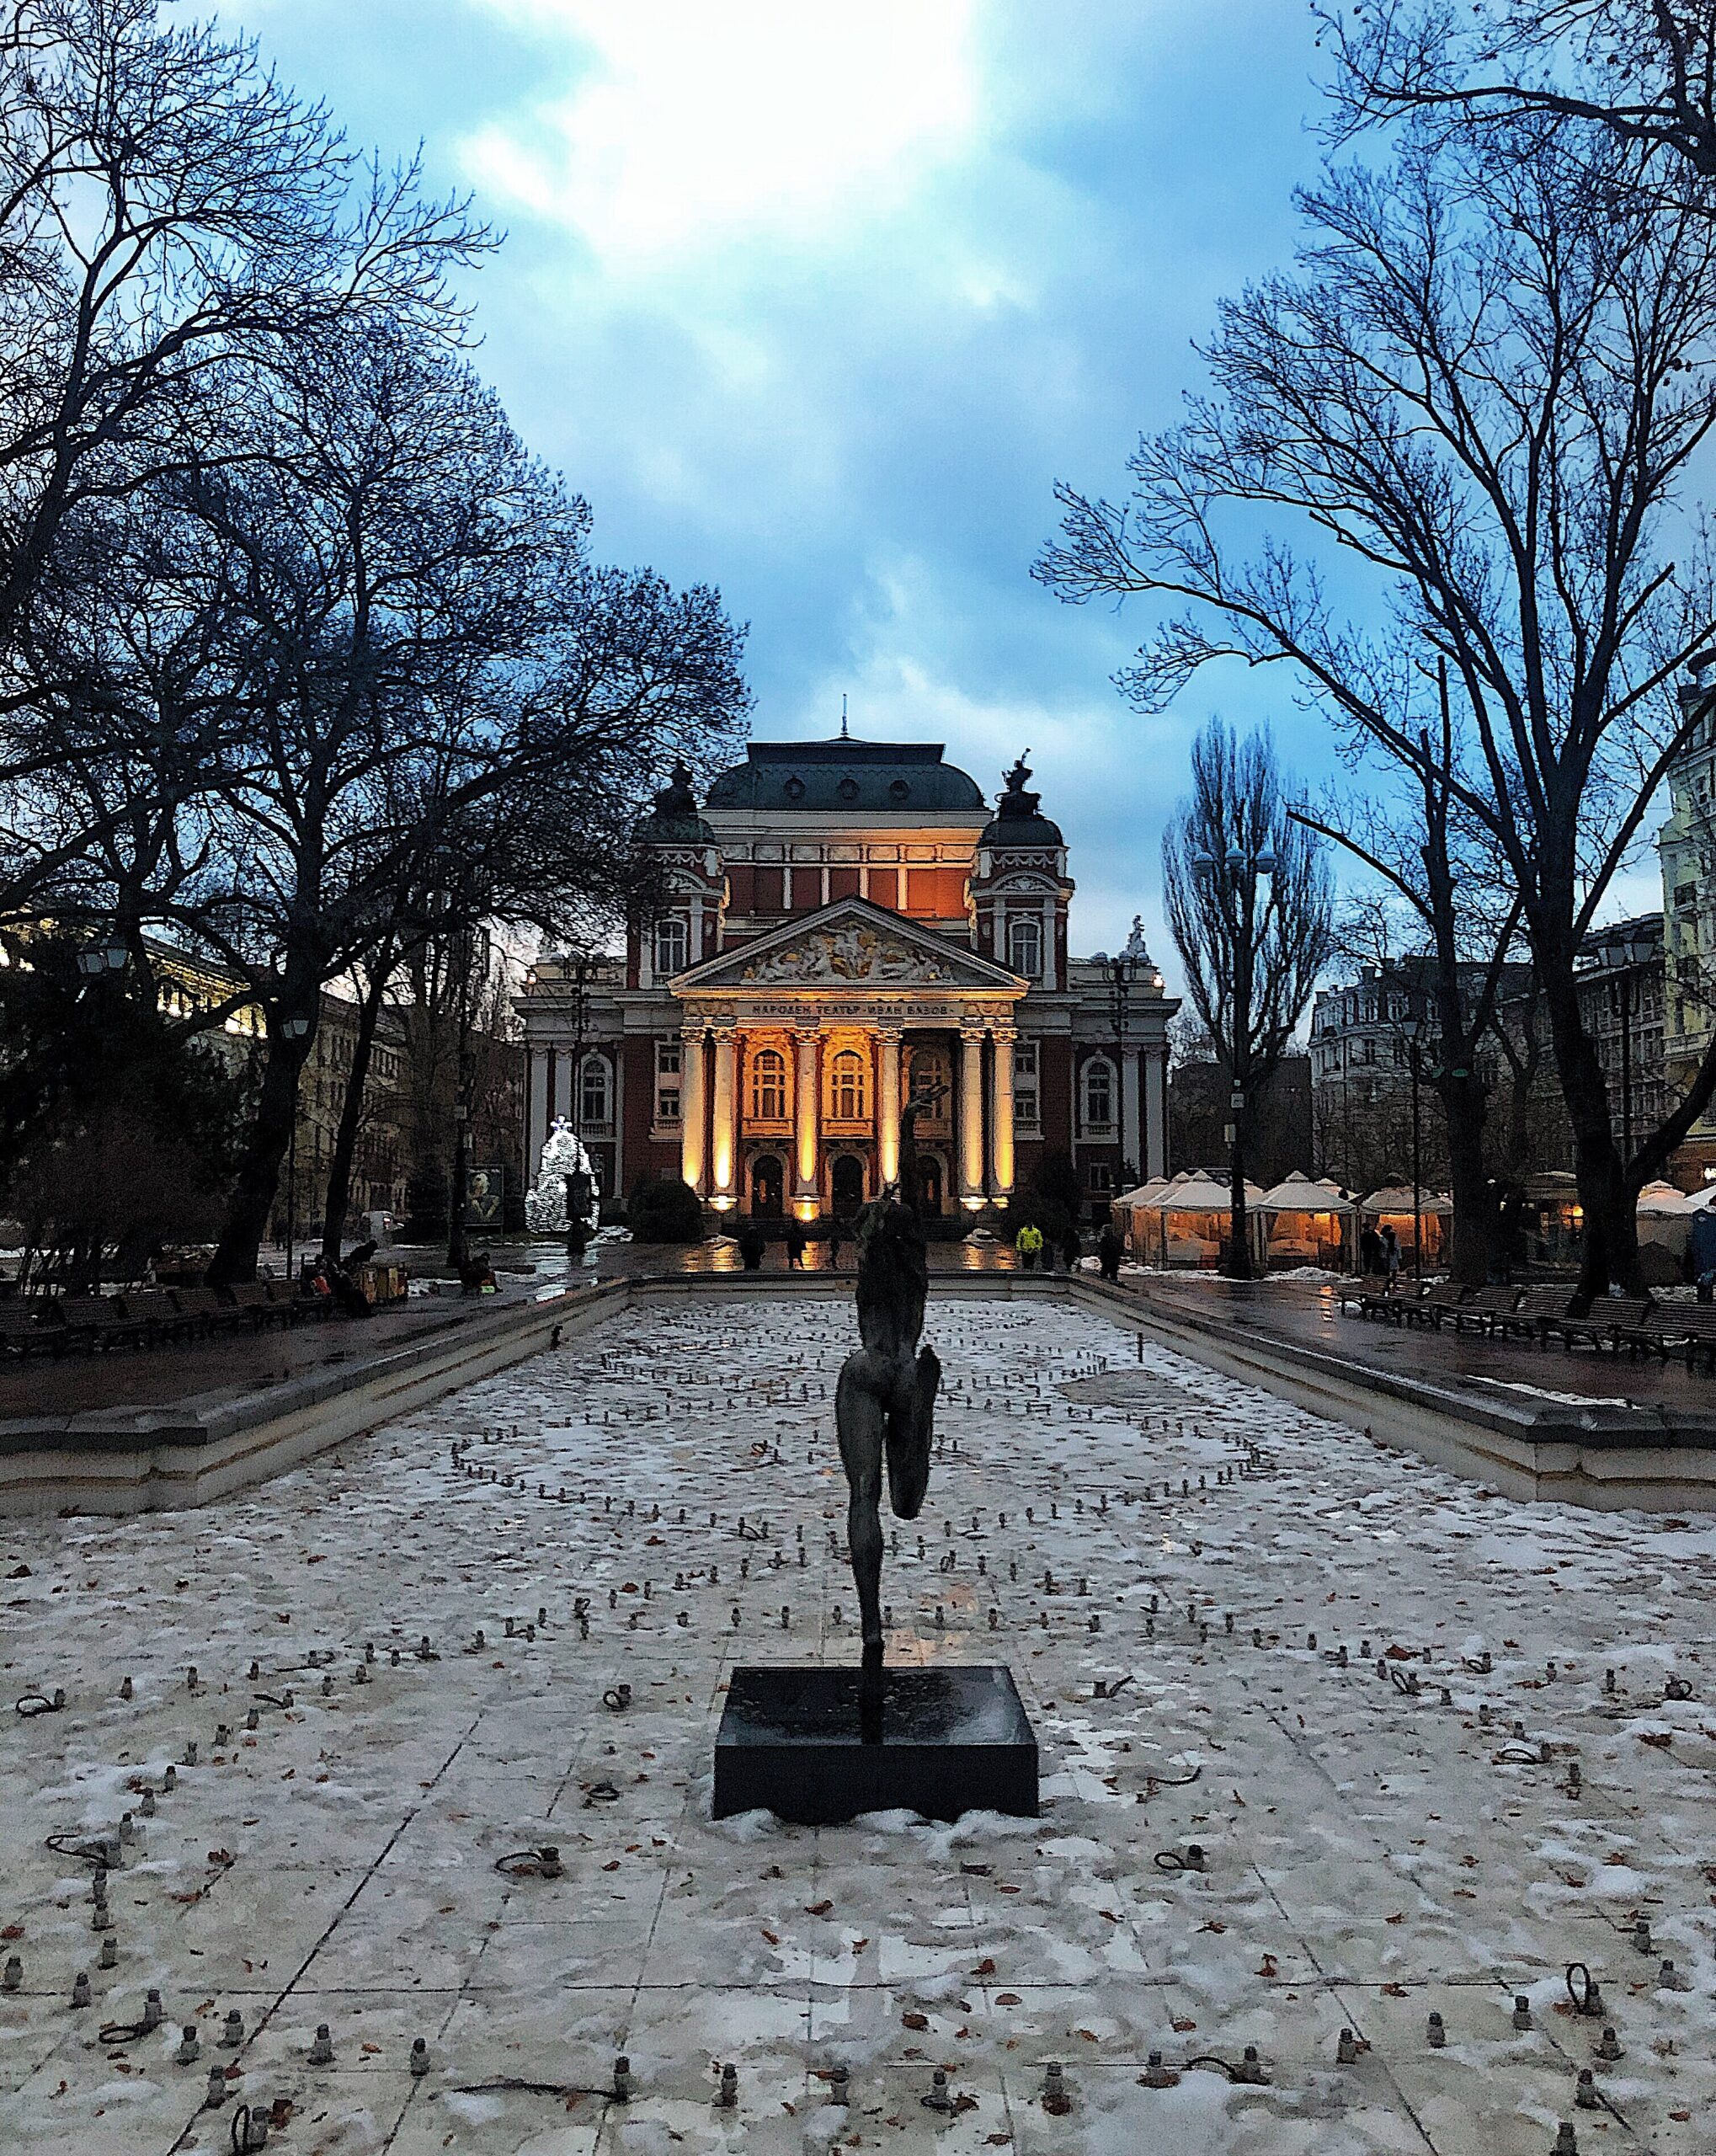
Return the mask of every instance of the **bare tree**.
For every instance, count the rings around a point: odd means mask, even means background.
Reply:
[[[1484,1145],[1490,1092],[1485,1043],[1499,1032],[1499,1003],[1519,929],[1520,904],[1492,874],[1487,847],[1461,803],[1452,705],[1444,667],[1439,670],[1436,726],[1418,729],[1416,760],[1382,798],[1331,793],[1319,814],[1301,807],[1298,819],[1334,841],[1376,878],[1417,929],[1421,955],[1405,964],[1389,953],[1384,935],[1375,958],[1386,993],[1404,1004],[1406,1054],[1413,1082],[1429,1086],[1442,1111],[1453,1210],[1450,1270],[1463,1283],[1483,1285],[1496,1257],[1496,1219]]]
[[[596,568],[587,560],[588,509],[530,460],[490,394],[455,360],[387,329],[306,355],[288,402],[277,382],[255,408],[256,451],[239,470],[193,475],[178,484],[187,507],[218,539],[222,587],[237,594],[242,664],[234,667],[238,727],[229,754],[209,778],[213,842],[199,888],[163,908],[164,916],[237,974],[267,1017],[268,1041],[253,1130],[211,1271],[217,1280],[251,1273],[290,1134],[297,1073],[312,1049],[322,986],[411,945],[411,905],[428,902],[439,873],[476,921],[523,906],[528,879],[552,852],[560,878],[616,861],[653,761],[671,747],[729,729],[744,706],[735,634],[712,591],[673,592],[650,574]]]
[[[1119,508],[1063,487],[1064,536],[1038,569],[1068,600],[1155,593],[1190,604],[1160,626],[1125,681],[1140,707],[1155,708],[1212,659],[1285,664],[1355,748],[1378,750],[1416,789],[1443,792],[1489,850],[1529,939],[1569,1118],[1587,1229],[1583,1292],[1638,1278],[1633,1202],[1716,1092],[1714,1049],[1671,1115],[1623,1161],[1574,976],[1579,951],[1703,703],[1677,712],[1670,685],[1713,634],[1712,579],[1695,533],[1673,563],[1655,545],[1716,417],[1708,357],[1716,323],[1716,222],[1686,206],[1670,212],[1604,175],[1634,155],[1571,121],[1410,140],[1386,171],[1333,171],[1300,202],[1313,232],[1294,275],[1276,275],[1225,307],[1209,357],[1217,392],[1133,455],[1132,500]],[[1282,537],[1256,538],[1257,505],[1287,513],[1314,551],[1304,559]],[[1426,675],[1445,660],[1452,685],[1452,720],[1423,709]],[[1342,549],[1341,594],[1367,627],[1346,618],[1316,549],[1331,537]]]
[[[1241,742],[1218,719],[1201,731],[1192,747],[1192,792],[1170,820],[1163,841],[1166,915],[1185,969],[1192,1006],[1231,1076],[1230,1232],[1223,1269],[1234,1278],[1249,1278],[1252,1271],[1246,1218],[1246,1139],[1259,1096],[1287,1049],[1329,950],[1332,915],[1330,885],[1321,844],[1288,811],[1273,750],[1266,736],[1255,734]]]
[[[300,337],[383,312],[456,329],[460,318],[441,283],[444,270],[483,243],[458,205],[424,204],[413,169],[364,168],[318,107],[300,101],[261,70],[253,47],[210,27],[164,21],[157,0],[5,0],[0,27],[0,328],[8,360],[0,381],[0,635],[10,630],[45,568],[64,522],[83,502],[126,496],[158,475],[220,454],[223,366],[237,355],[263,366]]]
[[[1337,60],[1338,132],[1350,133],[1374,119],[1416,112],[1475,125],[1544,116],[1597,124],[1645,155],[1652,173],[1678,164],[1705,181],[1716,178],[1716,13],[1699,0],[1373,0],[1372,4],[1319,6],[1314,10]]]

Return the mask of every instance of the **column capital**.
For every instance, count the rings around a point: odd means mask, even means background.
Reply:
[[[797,1017],[791,1021],[791,1029],[795,1039],[801,1044],[813,1044],[821,1036],[823,1028],[819,1018],[812,1017]]]
[[[1011,1046],[1016,1044],[1019,1038],[1019,1031],[1015,1025],[1002,1023],[994,1023],[989,1029],[997,1045]]]
[[[904,1029],[902,1024],[897,1022],[889,1021],[877,1024],[873,1029],[877,1038],[883,1043],[891,1045],[898,1045],[901,1041]]]
[[[699,1045],[707,1038],[710,1028],[706,1021],[701,1018],[686,1018],[681,1022],[679,1032],[682,1041],[690,1045]]]
[[[959,1033],[962,1042],[970,1044],[980,1044],[989,1032],[989,1022],[981,1018],[962,1017],[959,1022]]]

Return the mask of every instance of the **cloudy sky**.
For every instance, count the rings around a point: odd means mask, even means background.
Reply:
[[[1074,850],[1079,943],[1113,947],[1138,910],[1160,957],[1159,829],[1183,787],[1190,734],[1214,708],[1244,720],[1272,712],[1283,755],[1307,776],[1327,766],[1322,732],[1283,702],[1284,682],[1209,675],[1158,721],[1130,713],[1109,679],[1142,628],[1109,611],[1066,609],[1029,579],[1029,563],[1053,526],[1053,479],[1112,490],[1137,431],[1173,419],[1219,295],[1284,257],[1293,239],[1290,186],[1314,168],[1312,29],[1299,0],[231,0],[221,13],[250,29],[286,79],[325,98],[354,136],[398,155],[421,145],[434,184],[469,189],[508,240],[471,282],[488,372],[527,439],[592,501],[601,553],[717,585],[749,632],[757,734],[807,737],[835,732],[844,691],[858,734],[937,739],[989,790],[1022,748]]]

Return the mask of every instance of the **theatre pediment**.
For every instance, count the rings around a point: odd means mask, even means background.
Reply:
[[[842,901],[682,974],[671,985],[675,992],[779,993],[793,990],[896,995],[903,990],[1021,993],[1026,985],[1005,969],[861,899]]]

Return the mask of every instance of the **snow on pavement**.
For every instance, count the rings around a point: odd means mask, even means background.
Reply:
[[[65,1689],[63,1712],[8,1717],[0,1927],[22,1979],[0,1995],[0,2147],[121,2156],[232,2148],[236,2106],[290,2105],[268,2145],[294,2152],[756,2152],[1015,2148],[1027,2156],[1346,2156],[1370,2151],[1547,2156],[1566,2117],[1582,2151],[1716,2152],[1715,1706],[1708,1697],[1716,1526],[1495,1498],[1063,1304],[958,1297],[932,1303],[929,1330],[948,1372],[925,1515],[894,1533],[884,1577],[893,1657],[1009,1662],[1042,1745],[1041,1820],[879,1818],[823,1831],[709,1817],[711,1742],[735,1661],[856,1658],[831,1392],[855,1327],[846,1296],[787,1303],[729,1289],[656,1304],[237,1499],[195,1514],[7,1524],[0,1655],[17,1695]],[[135,1829],[99,1919],[80,1847],[130,1810]],[[1072,2109],[1052,2116],[1041,2101],[1047,2063],[1061,2062]],[[500,1862],[552,1842],[564,1876]],[[1600,2015],[1573,2012],[1586,1969],[1601,1985]],[[624,2105],[606,2095],[623,2052],[635,2087]],[[155,1986],[163,2025],[129,2036]],[[722,2063],[737,2068],[737,2105],[714,2102]],[[1229,2081],[1253,2046],[1266,2084]],[[953,2108],[925,2107],[941,2067]],[[1581,2068],[1598,2108],[1575,2109]],[[332,2063],[307,2058],[326,2023]]]

